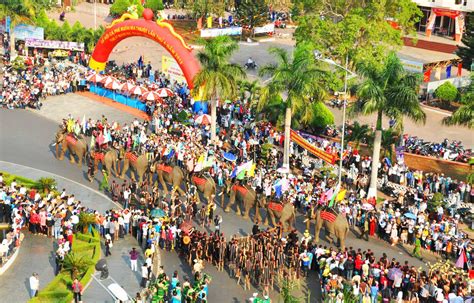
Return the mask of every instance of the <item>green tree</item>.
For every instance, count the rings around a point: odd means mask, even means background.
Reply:
[[[129,8],[132,4],[130,0],[115,0],[113,4],[110,7],[110,14],[114,16],[119,16],[126,12],[127,12],[128,6]]]
[[[255,27],[263,25],[267,23],[268,15],[268,6],[265,0],[241,0],[239,4],[236,8],[236,18],[241,22],[243,26],[248,26],[251,30]]]
[[[137,10],[138,17],[141,17],[143,13],[144,9],[143,4],[142,6],[142,1],[140,0],[131,0],[131,4],[136,6]]]
[[[145,6],[146,8],[150,8],[152,11],[156,13],[156,12],[164,9],[163,1],[161,0],[147,0]]]
[[[71,38],[71,27],[68,21],[66,19],[60,28],[60,30],[56,33],[58,39],[56,40],[65,41],[72,41]]]
[[[54,178],[51,178],[43,177],[37,180],[38,188],[36,188],[46,194],[48,193],[55,188],[57,184]]]
[[[474,128],[474,74],[471,74],[471,82],[469,86],[466,91],[462,94],[461,101],[461,105],[451,116],[443,118],[443,124],[450,125],[461,125],[466,126],[469,128]]]
[[[361,141],[365,139],[366,139],[370,132],[370,127],[366,124],[360,124],[359,122],[355,121],[353,125],[349,126],[350,133],[347,137],[347,142],[353,142],[355,145],[355,149],[359,149]]]
[[[311,121],[308,123],[302,122],[301,127],[309,128],[313,130],[320,130],[324,128],[329,125],[331,125],[335,122],[333,113],[330,111],[322,101],[315,101],[317,102],[312,102],[311,107],[312,112],[313,110]]]
[[[261,87],[258,80],[255,80],[251,82],[246,80],[243,80],[238,82],[240,97],[242,101],[244,101],[251,106],[254,105],[257,100],[258,100]]]
[[[66,255],[63,262],[63,271],[69,271],[71,275],[72,279],[76,278],[80,279],[85,272],[86,272],[88,268],[92,263],[92,261],[85,256],[84,255],[80,255],[74,252],[71,252],[67,254]]]
[[[350,58],[349,67],[354,69],[356,62],[369,61],[373,64],[380,65],[389,50],[403,45],[403,37],[410,34],[415,34],[414,25],[420,18],[421,12],[415,3],[411,0],[389,0],[379,1],[341,0],[295,0],[295,9],[301,14],[297,17],[298,25],[295,34],[297,43],[312,41],[313,47],[321,52],[325,57],[329,57],[343,63],[348,53]],[[396,20],[400,29],[395,29],[388,23],[387,19]]]
[[[357,73],[364,78],[357,90],[358,101],[352,104],[349,108],[349,113],[352,115],[362,114],[363,115],[370,115],[376,113],[377,117],[374,141],[372,168],[369,195],[373,196],[377,195],[376,186],[377,182],[378,162],[380,157],[383,115],[388,116],[395,120],[395,124],[394,128],[401,133],[403,129],[403,118],[406,117],[413,121],[420,123],[425,123],[426,119],[426,115],[423,111],[418,100],[418,89],[420,78],[412,74],[407,74],[395,53],[391,52],[384,61],[382,67],[378,67],[368,63],[359,64],[357,68]]]
[[[444,102],[448,104],[456,99],[457,95],[458,95],[458,91],[457,89],[451,82],[447,81],[438,87],[435,91],[435,95]]]
[[[203,88],[203,98],[210,101],[211,109],[211,140],[215,143],[216,135],[216,115],[217,99],[223,100],[230,99],[236,96],[238,91],[237,82],[240,78],[245,78],[245,73],[240,65],[229,62],[230,57],[238,48],[238,44],[230,38],[226,36],[222,36],[211,39],[202,41],[204,48],[198,52],[197,57],[201,65],[201,69],[195,76],[193,80],[195,88]]]
[[[459,57],[463,59],[463,66],[469,69],[474,62],[474,13],[470,12],[466,17],[465,22],[465,31],[462,40],[463,45],[460,44],[456,53]]]
[[[320,68],[320,63],[315,59],[311,50],[305,45],[301,44],[294,51],[292,56],[286,51],[280,48],[271,48],[269,53],[276,57],[277,63],[266,64],[259,71],[259,76],[270,76],[268,84],[262,89],[259,102],[256,109],[261,112],[267,105],[271,104],[285,109],[284,127],[285,131],[284,154],[283,163],[284,167],[289,167],[289,157],[290,131],[292,124],[292,116],[297,114],[302,124],[312,121],[314,113],[310,105],[314,101],[322,101],[325,94],[325,89],[320,80],[328,73]]]

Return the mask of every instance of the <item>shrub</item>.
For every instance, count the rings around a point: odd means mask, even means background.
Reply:
[[[147,0],[145,6],[146,8],[150,8],[152,11],[156,13],[156,12],[164,9],[163,1],[161,0]]]
[[[119,16],[126,12],[127,12],[128,7],[132,5],[131,4],[130,0],[116,0],[110,7],[110,14],[114,16]]]
[[[450,81],[444,83],[435,90],[435,95],[444,102],[451,102],[455,100],[458,94],[458,90],[457,89]]]

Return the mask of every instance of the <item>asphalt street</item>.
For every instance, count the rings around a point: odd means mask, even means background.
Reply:
[[[59,161],[55,159],[53,150],[50,145],[57,128],[57,122],[43,117],[43,113],[20,110],[12,110],[10,111],[0,111],[0,160],[20,164],[53,173],[65,177],[95,190],[98,189],[99,179],[90,184],[85,177],[85,167],[80,171],[77,166],[70,164],[67,160]],[[207,266],[205,270],[213,276],[213,282],[210,288],[210,302],[242,302],[251,295],[254,290],[246,291],[240,286],[235,286],[236,280],[231,278],[224,272],[217,272],[213,266]],[[364,249],[371,248],[379,257],[384,252],[391,258],[395,258],[402,262],[406,260],[415,266],[424,266],[422,262],[409,256],[408,252],[402,247],[391,247],[385,242],[375,239],[366,242],[357,238],[357,232],[350,232],[346,246]],[[216,212],[223,215],[223,231],[227,238],[232,234],[247,235],[251,230],[251,220],[243,220],[234,213],[223,213],[220,206]],[[179,259],[175,252],[162,252],[162,262],[167,272],[171,274],[174,270],[178,270],[182,276],[190,274],[190,267]],[[318,302],[319,296],[314,290],[317,284],[315,276],[309,276],[309,287],[312,291],[312,302]],[[297,227],[300,232],[304,231],[303,218],[299,215],[297,221]],[[70,112],[70,105],[66,104],[63,116]],[[95,109],[89,108],[88,114]],[[323,238],[322,243],[327,245]],[[225,292],[219,291],[226,288]]]

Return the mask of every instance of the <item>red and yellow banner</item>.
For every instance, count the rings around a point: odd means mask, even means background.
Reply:
[[[317,157],[330,164],[334,164],[336,160],[336,155],[328,153],[318,148],[311,144],[296,132],[292,130],[291,129],[290,134],[291,140],[293,141],[303,148],[307,150],[312,154]]]

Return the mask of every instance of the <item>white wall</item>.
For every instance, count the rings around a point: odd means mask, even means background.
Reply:
[[[437,81],[427,82],[426,87],[428,93],[432,93],[440,86],[444,83],[449,81],[450,82],[455,86],[458,88],[468,86],[470,83],[470,78],[465,76],[461,77],[460,77],[445,79]]]
[[[474,10],[474,0],[412,0],[420,6],[430,7],[443,8],[460,11],[473,12]],[[456,4],[456,3],[460,3],[461,4]]]

